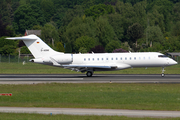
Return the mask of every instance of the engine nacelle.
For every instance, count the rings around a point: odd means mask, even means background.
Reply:
[[[32,59],[28,60],[31,62],[38,63],[43,63],[43,61],[40,57],[39,59]]]
[[[58,55],[50,56],[55,60],[60,64],[68,64],[73,62],[73,54],[59,54],[61,55]]]

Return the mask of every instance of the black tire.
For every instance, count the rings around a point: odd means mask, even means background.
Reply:
[[[87,71],[86,75],[88,76],[86,77],[92,77],[93,73],[91,71]]]
[[[163,73],[160,75],[163,77],[166,75]]]

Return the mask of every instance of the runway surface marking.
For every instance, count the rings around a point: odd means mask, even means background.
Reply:
[[[0,112],[5,113],[30,113],[47,114],[59,114],[76,115],[96,115],[100,116],[102,115],[113,116],[117,115],[118,116],[122,116],[139,117],[180,117],[180,111],[162,111],[144,110],[128,110],[110,109],[90,109],[72,108],[37,108],[19,107],[0,107]]]

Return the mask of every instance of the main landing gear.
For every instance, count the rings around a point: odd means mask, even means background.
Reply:
[[[87,71],[86,75],[88,76],[86,77],[92,77],[93,73],[92,71]]]
[[[164,72],[164,70],[165,72],[164,67],[162,67],[162,72],[161,76],[164,77],[165,76]]]

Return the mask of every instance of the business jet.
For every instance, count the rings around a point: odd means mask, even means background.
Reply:
[[[44,42],[38,37],[35,35],[27,35],[29,36],[5,38],[7,39],[14,40],[23,40],[25,44],[28,48],[34,57],[35,58],[30,60],[30,61],[36,63],[44,64],[49,65],[56,66],[84,73],[85,71],[87,76],[87,77],[91,77],[93,75],[94,71],[103,71],[120,70],[129,68],[140,67],[162,67],[162,72],[161,76],[164,77],[164,67],[169,66],[177,64],[177,62],[170,58],[160,53],[156,52],[140,52],[130,53],[132,52],[126,53],[93,53],[93,52],[89,54],[66,54],[62,52],[59,52],[55,51],[51,48]]]

